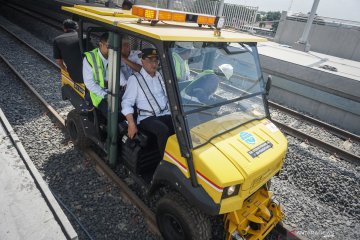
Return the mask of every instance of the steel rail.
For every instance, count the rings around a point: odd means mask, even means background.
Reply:
[[[128,188],[125,182],[112,171],[97,154],[90,149],[85,149],[84,154],[94,160],[96,164],[107,177],[116,185],[121,189],[121,193],[123,197],[129,199],[144,215],[148,225],[151,232],[160,236],[160,233],[157,227],[156,218],[154,213],[145,205],[143,201]],[[41,96],[27,81],[12,65],[1,53],[0,57],[8,66],[14,73],[29,89],[41,102],[46,108],[56,119],[61,125],[65,130],[65,120],[57,113],[55,109],[48,104]]]
[[[49,105],[46,101],[27,81],[12,65],[1,53],[0,55],[1,59],[4,61],[15,74],[29,89],[43,104],[48,110],[50,112],[51,112],[60,123],[65,126],[65,121],[50,104]]]
[[[36,186],[37,187],[50,210],[60,227],[62,231],[67,237],[68,240],[78,239],[78,236],[63,212],[60,207],[61,203],[56,202],[56,196],[52,192],[49,186],[45,182],[33,163],[25,150],[23,145],[16,134],[0,107],[0,125],[2,125],[11,141],[14,146],[32,178]]]
[[[9,7],[16,10],[17,11],[27,15],[38,20],[39,21],[56,29],[59,30],[63,31],[62,22],[54,19],[52,19],[48,16],[41,14],[37,12],[32,11],[28,9],[23,6],[19,6],[18,4],[11,3],[0,1],[4,4],[8,7]],[[44,18],[46,18],[57,23],[52,23],[43,19]]]
[[[316,146],[345,160],[355,164],[360,164],[360,156],[357,156],[349,152],[339,148],[331,144],[318,139],[286,125],[278,121],[272,119],[270,120],[280,127],[284,132],[297,138],[301,139],[310,143]],[[357,139],[360,137],[356,135],[343,130],[324,123],[323,122],[307,116],[300,116],[310,120],[309,121],[313,122],[321,127],[323,126],[325,129],[325,126],[330,129],[334,129],[333,131],[344,136],[349,137],[345,139]],[[276,107],[283,109],[291,114],[291,113],[299,115],[301,114],[293,110],[284,107],[274,103],[271,104]],[[223,87],[231,89],[235,89],[239,91],[243,90],[228,85],[222,84]]]
[[[270,106],[280,110],[303,120],[310,122],[319,126],[327,130],[333,134],[341,138],[345,139],[349,139],[353,141],[355,140],[359,142],[360,142],[360,136],[342,129],[329,124],[309,116],[303,114],[299,112],[281,105],[271,101],[268,102]]]
[[[342,129],[314,118],[303,114],[294,110],[268,100],[269,106],[270,106],[284,112],[294,116],[294,117],[299,118],[306,121],[314,124],[318,126],[327,130],[333,134],[343,139],[349,139],[355,141],[353,140],[360,142],[360,136]],[[223,87],[238,91],[240,91],[248,94],[248,93],[238,88],[224,84],[225,83],[220,83]]]
[[[296,129],[290,127],[284,124],[279,122],[272,119],[271,121],[286,133],[290,135],[308,142],[318,147],[323,149],[332,154],[340,158],[355,164],[357,165],[360,164],[360,157],[353,154],[349,152],[339,148],[331,144],[314,137],[306,134]]]
[[[157,226],[155,214],[151,211],[137,195],[130,190],[124,181],[114,173],[111,169],[95,152],[90,149],[85,149],[84,154],[95,161],[96,165],[111,181],[121,189],[121,193],[123,197],[129,199],[144,215],[150,231],[160,236],[160,232]],[[1,58],[19,78],[30,90],[43,104],[53,115],[61,124],[65,128],[65,121],[41,96],[12,65],[0,54]],[[276,226],[275,231],[282,235],[286,237],[291,235],[291,239],[298,240],[304,240],[304,238],[297,235],[292,228],[282,223]],[[29,45],[6,29],[5,31],[9,32],[12,35],[18,40],[23,43],[58,68],[60,67],[51,60],[36,49]],[[4,27],[0,25],[4,29]]]
[[[53,61],[45,55],[38,50],[36,49],[32,46],[20,38],[15,34],[2,25],[0,23],[0,27],[6,32],[20,42],[28,47],[33,51],[35,52],[43,58],[50,63],[55,67],[59,69],[60,69],[59,65],[58,65]]]

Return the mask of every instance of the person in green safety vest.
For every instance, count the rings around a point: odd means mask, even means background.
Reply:
[[[99,109],[103,116],[107,117],[108,106],[107,102],[108,86],[108,72],[107,74],[108,66],[108,42],[109,34],[105,33],[100,36],[98,47],[91,51],[83,53],[85,56],[83,60],[83,77],[84,83],[89,92],[90,97],[92,105],[96,108]],[[121,68],[126,67],[128,68],[124,69],[120,69],[120,87],[119,98],[121,99],[126,87],[127,81],[126,73],[127,75],[129,71],[138,71],[141,69],[141,65],[138,62],[140,61],[135,61],[135,56],[130,59],[129,54],[130,56],[129,42],[127,37],[124,37],[122,43],[122,53]],[[120,119],[124,118],[121,114]]]
[[[109,34],[106,32],[100,36],[100,39],[98,44],[98,48],[96,48],[91,51],[83,53],[85,56],[83,60],[83,75],[84,83],[86,87],[89,91],[90,97],[92,104],[95,108],[99,109],[102,114],[106,117],[107,115],[107,100],[108,88],[107,84],[108,80],[107,74],[108,62],[108,42]]]
[[[175,47],[172,53],[173,59],[173,60],[175,67],[176,76],[178,81],[185,81],[190,80],[190,69],[188,63],[188,59],[189,59],[191,55],[191,50],[195,48],[191,42],[175,42]]]
[[[204,70],[204,71],[198,74],[192,82],[181,91],[181,96],[185,99],[193,102],[197,102],[207,104],[211,104],[213,101],[212,95],[214,94],[218,87],[220,80],[213,70]]]

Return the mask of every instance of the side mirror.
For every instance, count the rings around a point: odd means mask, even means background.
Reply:
[[[265,88],[265,93],[267,97],[269,94],[269,93],[271,87],[272,81],[272,77],[270,74],[267,79],[266,85]]]

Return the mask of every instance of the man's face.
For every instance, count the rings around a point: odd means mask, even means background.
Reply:
[[[103,41],[99,42],[99,48],[103,56],[107,59],[108,57],[108,45],[110,44],[106,43],[108,42]]]
[[[130,54],[130,46],[129,42],[123,42],[122,45],[121,53],[124,57],[128,57]]]
[[[150,75],[154,75],[156,72],[158,67],[159,61],[158,57],[156,56],[157,57],[153,56],[155,57],[147,57],[143,59],[142,60],[143,67],[147,72]]]

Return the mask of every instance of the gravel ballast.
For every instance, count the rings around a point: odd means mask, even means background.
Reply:
[[[57,121],[49,117],[45,109],[13,74],[1,60],[0,65],[0,105],[31,159],[53,192],[77,217],[94,239],[157,239],[147,230],[147,226],[141,212],[125,199],[122,198],[118,188],[104,177],[98,174],[95,170],[94,164],[87,159],[67,141],[68,138]],[[79,235],[80,239],[89,239],[68,212],[64,210]]]
[[[359,201],[360,191],[360,170],[359,166],[345,162],[315,147],[311,146],[288,135],[289,149],[281,175],[273,179],[272,184],[276,197],[284,206],[286,215],[284,222],[293,227],[299,235],[303,235],[310,239],[360,239],[360,234],[357,230],[360,226],[360,205]],[[1,100],[0,104],[6,115],[8,111],[13,116],[8,118],[13,120],[14,128],[24,134],[23,138],[30,134],[32,142],[27,149],[30,156],[37,156],[38,151],[45,154],[43,162],[56,162],[53,164],[36,164],[46,178],[57,179],[49,181],[56,186],[58,180],[72,178],[68,175],[56,172],[69,165],[73,167],[75,173],[80,172],[76,177],[80,178],[86,173],[84,165],[85,160],[77,160],[73,157],[68,160],[48,160],[58,157],[68,158],[66,153],[47,152],[47,146],[52,144],[54,148],[66,148],[68,152],[76,152],[71,145],[67,145],[64,134],[51,128],[46,132],[48,123],[41,126],[41,135],[37,135],[36,124],[44,122],[44,112],[39,113],[39,107],[27,105],[29,100],[17,94],[18,90],[11,84],[14,80],[3,86],[6,74],[1,76],[1,87],[0,94],[10,99],[16,99],[22,104],[16,104]],[[41,69],[38,65],[35,69],[28,65],[23,66],[23,73],[31,76],[35,79],[42,78],[36,73],[50,71],[49,75],[53,76],[40,81],[52,81],[54,85],[43,91],[49,95],[49,101],[55,104],[57,110],[61,110],[62,116],[72,107],[65,102],[61,103],[59,76],[58,70]],[[91,212],[93,216],[88,219],[105,221],[101,219],[105,212],[113,212],[111,204],[108,209],[102,208],[102,211],[96,211],[92,208],[87,209],[87,205],[80,204],[80,211]],[[307,125],[299,124],[286,114],[272,111],[274,119],[281,120],[293,126],[298,125],[303,128],[304,133],[308,131]],[[22,35],[28,37],[28,43],[34,42],[45,45],[39,47],[49,54],[52,49],[51,43],[42,41],[23,31]],[[26,57],[14,50],[10,51],[2,44],[0,52],[5,55],[14,54],[14,62],[20,64]],[[74,182],[67,186],[70,190],[69,196],[65,195],[67,189],[61,191],[65,199],[74,198],[76,194],[71,192]],[[315,129],[312,134],[326,138],[334,137],[323,133],[321,129]],[[20,32],[20,28],[11,24],[6,20],[0,17],[0,23],[6,22],[8,29],[13,28]],[[90,196],[95,195],[93,188],[89,188],[81,195]],[[109,228],[119,223],[107,225],[107,231],[99,228],[99,231],[114,235]],[[354,142],[351,148],[354,153],[359,153],[359,144]],[[333,139],[334,145],[341,145],[345,141]],[[121,234],[128,234],[128,228],[118,227],[124,230]],[[145,236],[153,237],[146,232],[138,230]],[[18,109],[19,105],[24,105],[28,108]],[[37,139],[45,139],[39,144]],[[49,32],[54,30],[49,29],[42,29]],[[80,182],[77,187],[81,190]],[[84,220],[89,218],[86,214]],[[97,174],[95,178],[101,178]],[[81,198],[88,200],[86,196]],[[98,204],[102,205],[100,199]],[[47,174],[48,169],[52,170]],[[62,142],[66,142],[62,147]],[[51,165],[52,168],[45,167]]]

